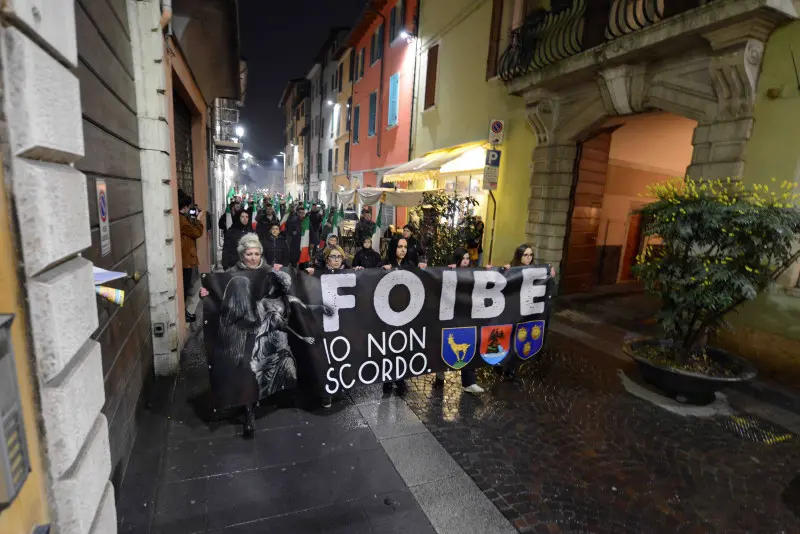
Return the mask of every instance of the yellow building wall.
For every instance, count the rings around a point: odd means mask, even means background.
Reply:
[[[11,218],[7,194],[2,174],[0,170],[0,289],[0,314],[16,314],[12,326],[12,344],[14,349],[17,374],[17,379],[20,389],[25,428],[31,464],[31,471],[20,492],[10,507],[0,512],[0,534],[29,534],[35,526],[49,523],[49,516],[43,460],[40,453],[40,441],[37,419],[38,410],[34,373],[31,367],[31,357],[26,338],[27,325],[20,286],[17,276],[17,260],[12,239]]]
[[[770,184],[773,177],[779,182],[784,180],[800,182],[800,95],[790,50],[800,51],[800,21],[796,21],[775,31],[768,40],[757,90],[753,130],[745,152],[744,183]],[[736,329],[727,344],[745,356],[752,358],[767,375],[774,375],[782,381],[800,385],[800,290],[796,289],[800,269],[796,266],[784,278],[779,286],[744,306],[739,313],[728,317]],[[766,97],[769,89],[778,89],[781,97],[773,99]]]
[[[497,147],[502,151],[499,184],[495,194],[497,205],[492,258],[489,258],[493,207],[489,201],[484,242],[484,261],[500,265],[511,260],[515,247],[524,242],[529,200],[532,153],[535,145],[535,136],[525,117],[523,99],[509,95],[502,81],[497,78],[486,81],[486,72],[493,1],[485,0],[435,0],[421,3],[416,82],[416,97],[413,139],[413,158],[419,157],[430,151],[476,141],[488,140],[489,124],[492,119],[506,120],[506,132],[504,144]],[[436,105],[431,109],[423,111],[427,49],[433,44],[439,44],[438,74]],[[503,35],[507,34],[513,12],[513,0],[506,0],[503,12]]]

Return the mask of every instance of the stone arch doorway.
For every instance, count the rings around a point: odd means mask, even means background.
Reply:
[[[537,145],[533,152],[531,192],[526,233],[538,261],[556,265],[560,275],[570,243],[568,233],[574,211],[580,166],[579,150],[603,130],[638,114],[652,112],[665,112],[697,122],[692,137],[692,156],[685,174],[696,177],[738,177],[743,174],[745,145],[752,131],[754,98],[767,30],[760,35],[745,29],[734,31],[728,30],[704,35],[705,43],[676,55],[606,67],[598,53],[594,67],[569,83],[564,80],[548,89],[538,86],[519,91],[525,100],[529,120],[537,135]],[[586,285],[576,284],[575,291],[585,291]]]
[[[565,234],[561,274],[561,294],[587,293],[596,287],[619,285],[638,286],[631,270],[645,245],[659,245],[656,240],[646,238],[643,233],[644,220],[638,210],[653,200],[648,195],[648,186],[668,179],[685,175],[693,154],[692,140],[697,121],[665,112],[651,112],[612,118],[606,121],[594,135],[578,143]]]

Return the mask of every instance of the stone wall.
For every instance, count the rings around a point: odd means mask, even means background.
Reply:
[[[84,139],[81,115],[81,96],[78,78],[71,70],[78,67],[75,8],[73,2],[12,0],[5,3],[0,38],[2,53],[3,107],[9,131],[3,132],[6,169],[11,188],[23,262],[22,269],[27,296],[44,431],[54,531],[60,534],[113,533],[116,527],[107,421],[101,410],[105,401],[100,344],[90,338],[99,325],[91,262],[80,256],[91,244],[89,203],[85,176],[73,167],[84,155]]]

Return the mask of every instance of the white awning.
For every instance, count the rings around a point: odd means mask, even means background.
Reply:
[[[343,205],[355,204],[356,195],[360,204],[367,206],[374,205],[383,202],[384,204],[399,207],[414,207],[419,205],[426,191],[415,191],[397,190],[386,188],[362,188],[362,189],[343,191],[337,193],[338,199]]]
[[[382,179],[386,183],[411,182],[432,179],[438,176],[444,166],[479,148],[485,148],[486,142],[476,142],[462,145],[449,149],[433,151],[421,157],[399,166],[384,174]],[[475,170],[482,169],[484,161],[483,159],[478,163],[469,162],[469,166],[474,168],[459,170]]]

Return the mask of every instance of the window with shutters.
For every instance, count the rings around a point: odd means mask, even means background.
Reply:
[[[427,62],[424,101],[424,109],[428,109],[434,106],[436,101],[436,96],[438,65],[438,59],[439,45],[438,44],[429,48],[427,55]]]
[[[383,53],[384,33],[384,27],[382,23],[376,30],[371,39],[370,48],[370,61],[371,65],[375,63],[382,58]]]
[[[353,141],[355,145],[359,142],[360,120],[360,106],[356,106],[353,113]]]
[[[338,92],[341,93],[343,89],[344,64],[340,62],[339,66],[338,75]]]
[[[376,60],[376,40],[377,32],[373,33],[370,39],[370,63],[373,64]]]
[[[405,30],[405,9],[404,0],[399,0],[396,5],[392,8],[389,23],[389,40],[392,42],[399,38]]]
[[[399,104],[399,72],[391,76],[389,86],[389,97],[388,116],[387,127],[395,126],[398,124]]]
[[[350,132],[351,128],[352,112],[352,97],[351,97],[347,99],[346,110],[346,132]]]
[[[338,167],[339,161],[339,150],[340,149],[336,148],[334,154],[334,171],[338,173],[339,165]]]
[[[486,76],[487,80],[496,77],[498,68],[499,58],[501,52],[500,43],[502,36],[503,10],[504,0],[493,0],[492,14],[490,30],[490,34]]]
[[[328,162],[327,168],[328,172],[332,172],[333,156],[333,150],[329,148],[328,153]]]
[[[359,79],[364,77],[365,71],[366,47],[365,49],[365,47],[361,49],[359,63]]]
[[[349,167],[350,147],[350,143],[346,142],[344,146],[344,172],[349,172]]]
[[[355,64],[356,55],[355,57],[355,50],[351,49],[348,56],[349,65],[348,72],[348,80],[351,84],[354,80]]]
[[[369,105],[368,128],[368,136],[374,136],[376,132],[377,103],[377,92],[371,92],[369,99]]]

